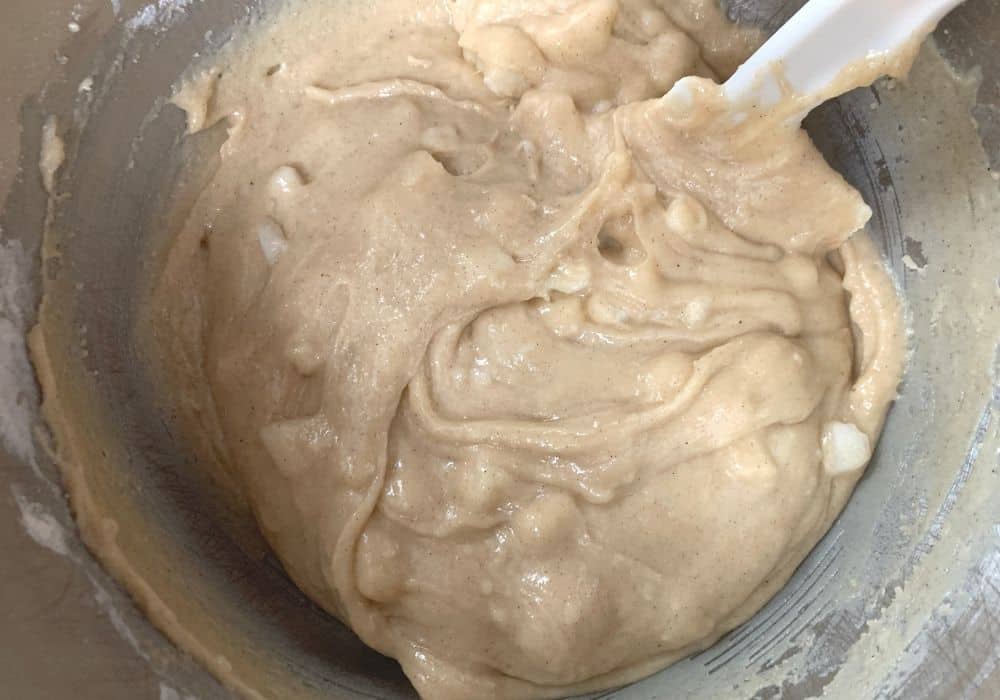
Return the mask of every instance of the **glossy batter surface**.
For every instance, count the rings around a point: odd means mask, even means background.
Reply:
[[[900,376],[902,347],[895,291],[861,229],[871,213],[858,194],[828,167],[786,110],[733,117],[714,84],[748,53],[756,37],[727,25],[711,0],[384,1],[335,2],[298,2],[188,81],[177,95],[192,130],[227,129],[218,164],[173,243],[150,305],[154,332],[166,353],[176,390],[242,485],[262,530],[299,586],[381,652],[396,657],[423,697],[434,699],[557,697],[628,682],[705,646],[753,613],[780,587],[839,512],[868,459]],[[701,75],[689,102],[661,98],[677,78]]]

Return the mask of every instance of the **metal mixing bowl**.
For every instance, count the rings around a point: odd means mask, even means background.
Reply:
[[[11,698],[226,698],[231,694],[155,630],[139,608],[162,620],[167,607],[196,642],[198,661],[216,668],[227,665],[263,698],[411,698],[414,694],[394,662],[378,656],[300,594],[256,536],[245,512],[229,505],[164,418],[133,336],[137,300],[149,275],[142,261],[157,232],[169,226],[169,189],[181,163],[183,117],[163,99],[193,57],[214,50],[264,2],[8,0],[0,11],[0,108],[0,200],[0,504],[0,621],[0,685]],[[937,44],[967,80],[956,80],[932,51],[923,53],[908,84],[883,82],[820,108],[806,124],[829,159],[864,195],[874,210],[871,230],[907,299],[912,349],[907,375],[874,460],[843,515],[782,592],[756,616],[710,649],[628,688],[599,695],[617,698],[917,698],[1000,697],[1000,547],[1000,514],[997,358],[1000,219],[1000,91],[1000,0],[970,0],[938,28]],[[40,424],[38,397],[22,337],[33,323],[44,278],[49,301],[48,338],[60,400],[75,429],[99,438],[100,452],[76,456],[87,468],[74,486],[120,520],[116,534],[90,522],[90,536],[111,538],[150,586],[132,602],[82,547],[60,491],[56,467]],[[37,169],[41,123],[54,113],[68,151],[51,200],[44,195]],[[730,1],[737,18],[775,28],[802,2]],[[47,224],[50,238],[43,252],[39,242]]]

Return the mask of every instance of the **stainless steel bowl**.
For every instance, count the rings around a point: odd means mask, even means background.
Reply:
[[[133,336],[137,300],[149,275],[142,260],[172,215],[168,192],[184,154],[198,151],[182,144],[182,114],[163,99],[192,58],[218,47],[267,1],[8,0],[0,11],[0,62],[6,77],[0,87],[0,197],[6,198],[0,218],[0,549],[0,687],[15,698],[225,698],[231,694],[155,630],[139,608],[162,620],[167,607],[196,643],[198,661],[217,668],[226,664],[263,698],[408,698],[414,695],[395,663],[375,654],[301,595],[258,539],[244,511],[229,505],[164,418]],[[599,696],[619,698],[945,698],[1000,697],[1000,518],[998,354],[1000,277],[1000,148],[1000,0],[970,0],[939,27],[936,42],[964,79],[957,79],[933,51],[924,51],[908,83],[883,82],[825,105],[806,124],[832,163],[861,190],[876,212],[870,228],[907,299],[912,349],[907,375],[876,456],[843,515],[782,592],[756,616],[710,649],[640,683]],[[49,343],[61,405],[77,429],[99,437],[104,449],[77,457],[87,466],[76,484],[126,525],[113,534],[90,522],[90,537],[111,537],[149,586],[131,601],[82,546],[59,488],[59,474],[40,423],[39,400],[22,338],[34,320],[43,281],[49,298]],[[56,114],[67,155],[50,199],[43,193],[37,167],[42,122]],[[730,1],[734,16],[774,28],[801,2]]]

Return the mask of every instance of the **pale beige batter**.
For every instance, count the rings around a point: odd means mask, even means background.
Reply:
[[[902,344],[895,291],[862,229],[871,212],[781,110],[735,122],[714,85],[747,55],[756,37],[727,25],[712,0],[317,0],[296,4],[190,79],[177,96],[193,130],[228,129],[219,164],[174,242],[151,303],[153,331],[184,405],[210,433],[218,456],[239,480],[264,532],[297,584],[378,650],[397,658],[423,697],[433,699],[558,697],[628,682],[703,647],[753,613],[781,586],[841,509],[871,452],[900,375]],[[679,77],[703,75],[691,105],[660,98]]]

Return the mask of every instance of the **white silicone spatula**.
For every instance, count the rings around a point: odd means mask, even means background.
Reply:
[[[728,101],[765,108],[778,102],[782,95],[782,82],[796,94],[832,97],[826,92],[836,78],[847,68],[874,55],[888,54],[912,39],[922,40],[948,12],[963,0],[810,0],[723,84]]]

